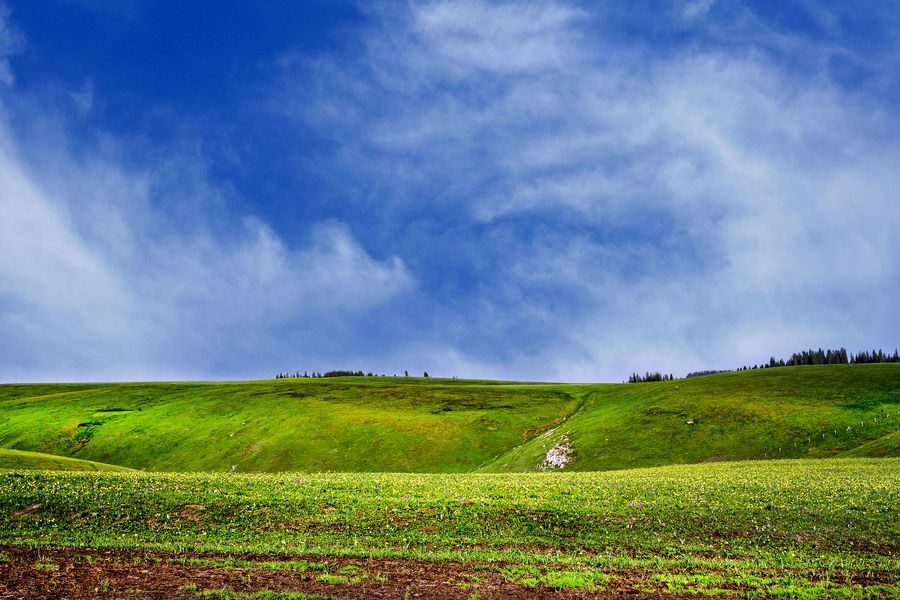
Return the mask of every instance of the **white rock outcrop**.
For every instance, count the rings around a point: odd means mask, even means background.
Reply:
[[[571,463],[574,459],[574,453],[567,435],[562,435],[558,443],[548,450],[544,460],[539,467],[540,470],[561,469]]]

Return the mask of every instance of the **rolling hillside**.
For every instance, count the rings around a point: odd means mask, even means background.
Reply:
[[[602,470],[717,461],[776,458],[815,458],[845,456],[900,456],[897,432],[900,428],[900,365],[881,364],[873,365],[830,365],[780,368],[733,372],[665,382],[595,386],[582,407],[552,432],[534,438],[482,468],[486,471],[532,471],[555,445],[571,446],[573,459],[567,470]]]
[[[5,469],[21,471],[26,470],[80,471],[97,472],[108,472],[129,471],[131,470],[123,467],[101,463],[33,452],[14,450],[0,449],[0,470]]]
[[[347,378],[220,383],[0,385],[0,447],[48,453],[148,470],[175,471],[405,471],[410,472],[539,471],[549,450],[563,448],[568,470],[603,470],[727,460],[853,456],[900,456],[900,364],[792,367],[730,373],[659,383],[577,385],[390,378]]]
[[[37,451],[148,470],[173,471],[259,471],[469,471],[516,446],[564,418],[577,407],[581,387],[383,378],[337,378],[229,383],[181,383],[0,386],[0,447]]]

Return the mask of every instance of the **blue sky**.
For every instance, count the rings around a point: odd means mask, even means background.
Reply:
[[[340,368],[531,380],[621,381],[633,370],[687,371],[740,366],[811,346],[896,347],[900,338],[900,206],[900,2],[746,2],[710,0],[585,3],[561,1],[297,2],[168,2],[149,0],[5,0],[0,11],[0,381],[251,378],[283,370]]]

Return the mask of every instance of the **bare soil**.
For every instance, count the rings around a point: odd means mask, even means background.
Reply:
[[[251,555],[235,556],[170,554],[155,552],[63,548],[31,548],[5,547],[0,549],[6,559],[0,562],[0,599],[55,598],[64,599],[107,598],[147,599],[196,597],[196,590],[228,589],[237,592],[300,592],[334,598],[390,598],[431,599],[468,598],[475,594],[479,599],[492,598],[670,598],[675,597],[664,593],[641,591],[638,586],[648,583],[649,573],[638,570],[610,571],[615,578],[598,591],[526,586],[508,581],[498,572],[483,563],[394,559],[365,559],[312,556],[271,556]],[[349,565],[362,569],[372,577],[354,584],[331,584],[316,580],[322,571],[299,572],[250,568],[226,568],[177,564],[186,558],[219,559],[237,558],[254,562],[287,560],[325,563],[332,574]]]

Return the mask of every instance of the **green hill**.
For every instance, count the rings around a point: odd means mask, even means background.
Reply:
[[[596,386],[596,391],[587,395],[584,405],[557,428],[522,445],[482,468],[486,471],[532,471],[554,446],[570,446],[572,460],[567,470],[602,470],[717,461],[775,458],[813,458],[843,456],[900,456],[900,440],[896,434],[900,427],[900,364],[804,366],[733,372],[666,382]]]
[[[579,385],[392,378],[292,379],[230,383],[0,385],[0,447],[49,453],[148,470],[179,471],[386,471],[439,472],[539,470],[550,453],[569,460],[566,470],[602,470],[726,460],[852,456],[900,456],[900,364],[791,367],[737,372],[660,383]]]
[[[557,423],[577,407],[581,386],[503,384],[454,380],[386,378],[330,378],[305,380],[290,379],[253,382],[44,385],[0,385],[0,446],[75,457],[148,470],[173,471],[260,471],[421,471],[460,472],[472,470]]]
[[[82,471],[130,471],[130,469],[113,465],[40,453],[15,450],[0,449],[0,469],[5,469],[21,471],[26,470]]]

